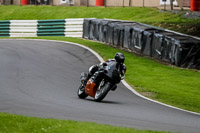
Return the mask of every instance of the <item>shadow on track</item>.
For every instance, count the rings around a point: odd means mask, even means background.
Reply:
[[[81,100],[85,100],[93,102],[99,104],[103,104],[101,103],[108,104],[122,104],[124,103],[114,101],[110,101],[104,100],[100,102],[97,102],[92,99],[79,99]]]

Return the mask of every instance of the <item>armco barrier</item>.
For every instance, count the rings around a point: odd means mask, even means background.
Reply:
[[[0,37],[8,37],[9,35],[10,25],[10,21],[0,21]]]
[[[38,20],[37,29],[38,29],[37,32],[37,36],[65,36],[65,20],[63,19],[59,20]]]
[[[82,37],[83,27],[83,19],[60,19],[56,20],[16,20],[4,21],[0,21],[0,37],[28,37],[47,36],[57,36],[76,37]]]
[[[37,36],[36,32],[37,34],[37,20],[11,20],[10,23],[10,37],[35,37]]]
[[[83,35],[83,23],[84,19],[80,18],[78,19],[65,19],[65,37],[82,37]]]
[[[132,51],[141,53],[145,55],[153,57],[161,60],[166,61],[174,65],[187,68],[191,68],[200,69],[200,40],[186,35],[182,35],[178,33],[169,31],[155,27],[135,22],[117,20],[101,19],[96,19],[84,19],[83,30],[83,38],[94,40],[107,43],[107,44],[125,48],[132,50]]]

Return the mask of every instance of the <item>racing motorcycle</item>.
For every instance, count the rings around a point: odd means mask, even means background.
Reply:
[[[121,76],[118,67],[119,69],[119,66],[117,62],[107,62],[109,63],[104,63],[103,67],[101,68],[93,74],[93,76],[87,80],[87,74],[83,72],[82,74],[81,72],[81,84],[78,90],[77,94],[79,98],[84,99],[89,96],[93,97],[95,101],[99,102],[102,101],[110,90],[114,91],[117,87],[117,84],[121,82],[120,81],[124,79],[124,75],[122,78]]]

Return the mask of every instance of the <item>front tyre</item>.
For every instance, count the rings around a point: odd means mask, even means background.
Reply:
[[[103,79],[100,84],[96,92],[94,99],[95,101],[99,102],[103,100],[109,91],[110,89],[110,83],[109,82],[105,82],[105,80]]]
[[[88,96],[85,92],[85,86],[83,84],[82,82],[77,92],[78,97],[82,99],[84,99]]]

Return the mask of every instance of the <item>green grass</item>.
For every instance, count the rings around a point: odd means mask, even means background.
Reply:
[[[37,37],[41,39],[59,40],[75,42],[82,44],[91,48],[101,55],[105,59],[113,58],[113,55],[117,52],[121,52],[125,54],[126,58],[125,64],[127,65],[126,81],[136,89],[140,93],[150,98],[191,111],[200,112],[200,75],[199,71],[183,69],[170,66],[163,65],[158,62],[151,59],[138,56],[131,53],[127,52],[99,43],[80,39],[60,37]],[[137,7],[125,8],[119,8],[85,7],[43,6],[0,6],[0,20],[26,20],[24,19],[33,20],[54,19],[77,18],[105,18],[127,20],[140,22],[157,26],[166,28],[180,32],[198,36],[200,36],[199,32],[200,26],[199,27],[200,20],[185,19],[178,15],[170,13],[160,13],[158,9],[154,8],[141,8]],[[0,132],[7,133],[14,132],[18,133],[33,132],[41,133],[39,132],[68,132],[78,133],[91,132],[107,132],[111,133],[114,132],[127,133],[131,132],[138,133],[157,133],[153,131],[140,131],[132,129],[107,126],[108,125],[98,125],[93,123],[57,120],[51,119],[43,119],[19,116],[0,113]]]
[[[127,66],[126,78],[125,79],[133,88],[143,95],[152,99],[184,109],[200,113],[200,75],[200,71],[188,69],[179,68],[172,66],[168,65],[164,65],[150,58],[143,57],[135,55],[132,53],[128,52],[99,43],[81,39],[74,38],[58,37],[38,37],[34,39],[44,39],[55,40],[68,41],[77,43],[82,44],[91,48],[101,55],[105,60],[113,57],[116,52],[122,52],[126,58],[125,63]]]
[[[140,93],[150,98],[181,108],[192,111],[199,112],[200,114],[200,72],[198,71],[179,68],[171,66],[164,65],[152,59],[143,57],[137,56],[132,53],[127,52],[96,42],[81,39],[61,37],[39,37],[36,39],[44,39],[57,40],[68,41],[77,43],[82,44],[91,48],[101,55],[105,59],[113,58],[113,57],[116,52],[123,52],[126,58],[125,63],[127,66],[127,71],[125,80],[132,86]]]
[[[173,30],[180,32],[189,34],[197,36],[200,36],[199,32],[200,28],[200,20],[186,19],[177,14],[175,14],[167,12],[162,12],[162,13],[156,8],[152,8],[130,7],[125,7],[127,8],[119,7],[77,7],[55,6],[0,6],[0,20],[33,20],[50,19],[54,19],[77,18],[102,18],[100,19],[107,18],[114,19],[127,20],[140,22]]]
[[[21,6],[23,7],[17,6],[0,6],[0,15],[1,13],[0,19],[3,20],[13,20],[17,19],[21,20],[26,19],[55,19],[76,18],[90,18],[94,17],[99,18],[109,18],[116,19],[129,20],[141,22],[175,22],[178,20],[185,23],[185,19],[180,19],[178,15],[175,15],[167,13],[161,13],[155,8],[142,8],[136,7],[132,8],[128,8],[114,7],[116,8],[109,7],[105,8],[99,7],[75,7],[55,6]]]
[[[166,133],[168,132],[163,132],[138,130],[129,128],[116,127],[112,126],[99,124],[87,122],[80,122],[68,120],[63,120],[47,119],[28,117],[13,115],[4,113],[0,113],[0,133]]]

